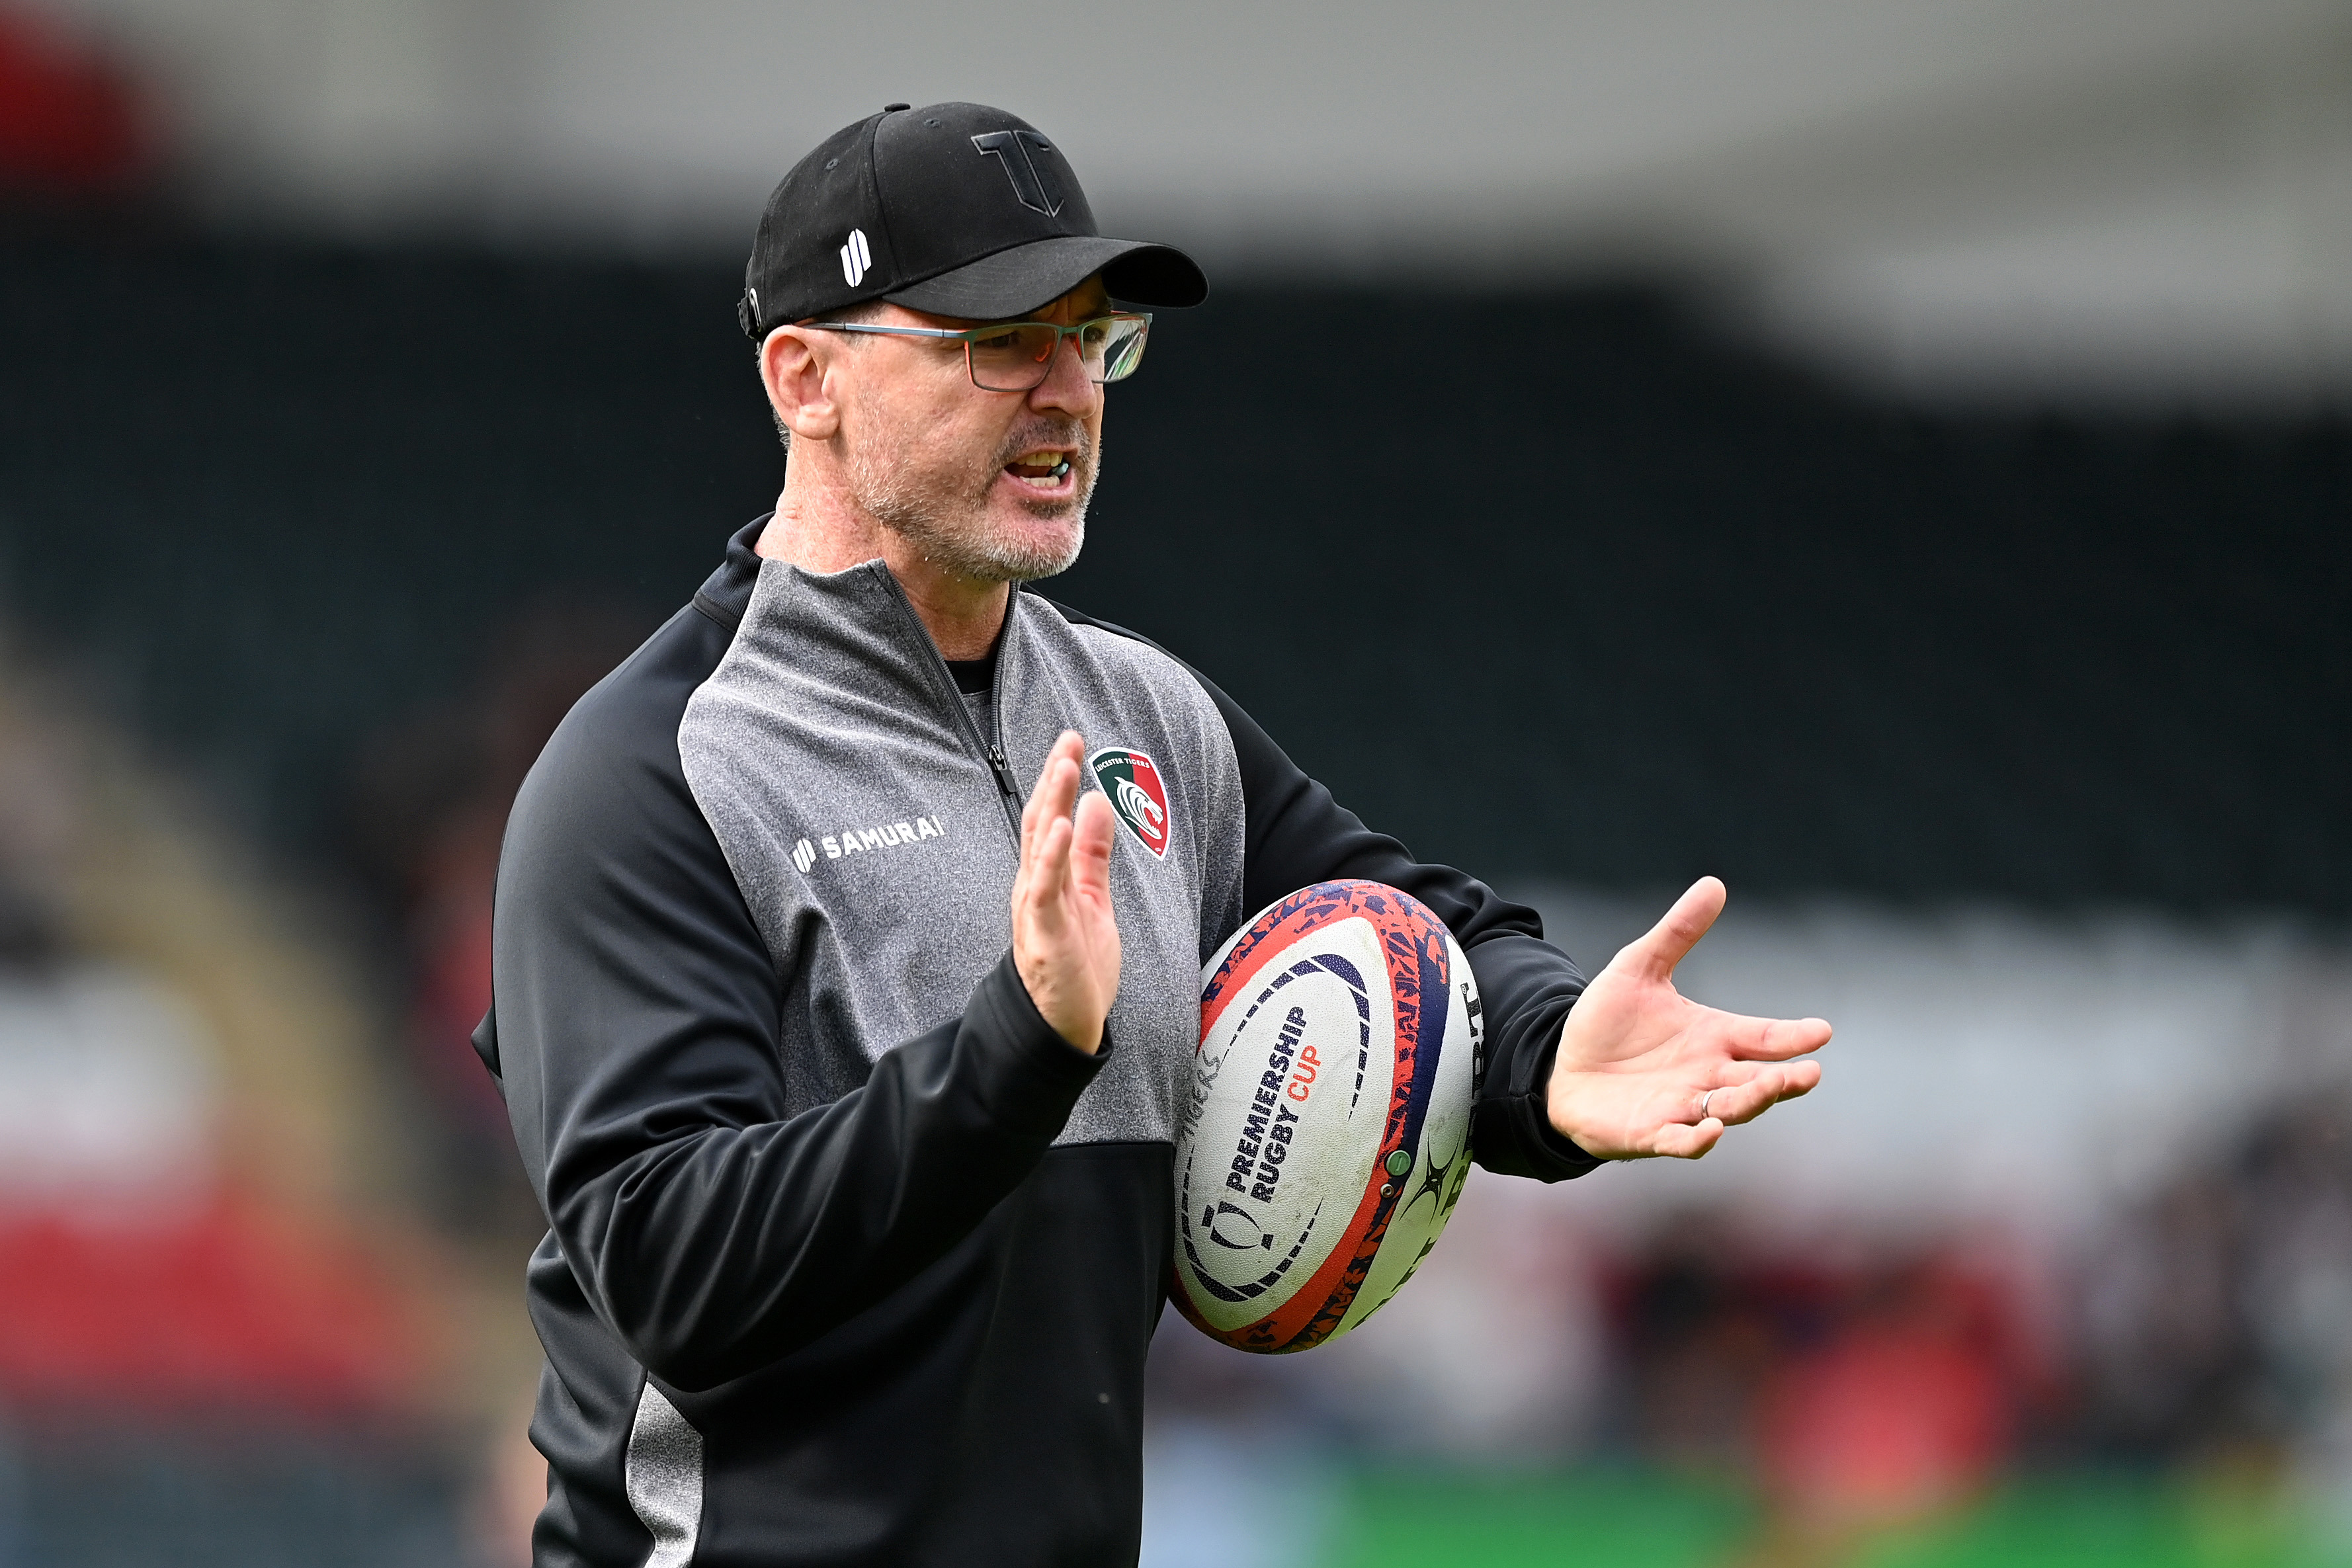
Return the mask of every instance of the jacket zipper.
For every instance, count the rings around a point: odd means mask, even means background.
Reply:
[[[1017,853],[1021,841],[1022,800],[997,736],[982,736],[938,647],[887,569],[877,567],[928,661],[933,675],[934,693],[943,688],[955,722],[970,747],[988,767],[1000,790],[1000,799]],[[1005,667],[1003,643],[1012,634],[1015,602],[1008,600],[1004,626],[1000,632],[997,683],[991,700],[992,727],[1001,735],[1002,685]]]

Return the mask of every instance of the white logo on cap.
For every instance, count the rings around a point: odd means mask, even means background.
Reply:
[[[861,229],[852,229],[839,253],[844,275],[850,287],[857,287],[872,264],[868,243]]]

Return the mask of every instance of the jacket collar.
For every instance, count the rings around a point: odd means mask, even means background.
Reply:
[[[733,632],[740,630],[758,583],[763,559],[757,554],[756,544],[774,513],[763,513],[736,531],[730,538],[722,563],[706,580],[692,599],[696,607]],[[1003,649],[1013,640],[1013,626],[1021,613],[1024,596],[1032,591],[1029,584],[1015,584],[1000,642],[999,680],[1003,674]],[[888,591],[910,620],[915,614],[894,581]]]
[[[772,511],[761,515],[730,536],[723,561],[694,595],[694,605],[731,632],[739,628],[757,581],[761,559],[756,551],[756,542],[773,515]]]

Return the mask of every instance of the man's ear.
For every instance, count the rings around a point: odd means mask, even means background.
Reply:
[[[773,411],[794,438],[823,442],[831,439],[839,430],[841,415],[827,377],[834,345],[822,340],[823,335],[788,325],[772,329],[762,343],[760,359],[761,378]]]

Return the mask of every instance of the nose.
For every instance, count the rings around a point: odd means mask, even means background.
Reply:
[[[1058,340],[1047,375],[1030,393],[1031,407],[1038,410],[1055,409],[1081,418],[1090,414],[1102,396],[1102,387],[1089,376],[1076,337],[1066,335]]]

